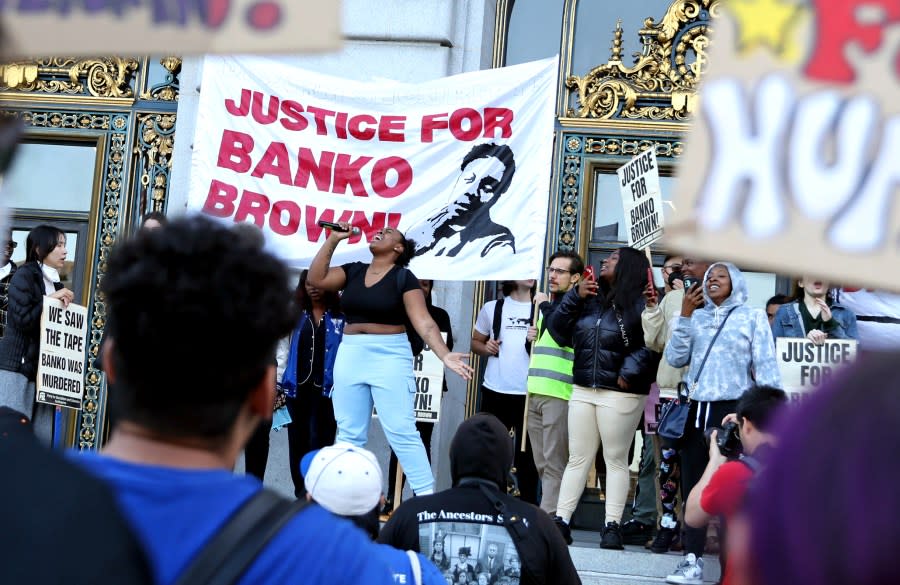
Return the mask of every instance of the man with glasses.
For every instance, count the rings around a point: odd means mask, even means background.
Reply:
[[[665,258],[663,266],[661,270],[664,283],[664,292],[668,293],[675,289],[684,289],[682,269],[683,269],[683,257],[670,255]]]
[[[547,270],[547,280],[551,297],[541,293],[535,296],[534,302],[540,306],[536,325],[529,328],[527,339],[533,346],[527,381],[528,397],[528,415],[527,430],[532,448],[533,456],[542,487],[541,509],[555,517],[560,483],[568,458],[568,434],[567,430],[568,402],[572,392],[573,348],[558,345],[544,327],[544,320],[556,307],[567,291],[577,284],[584,269],[584,263],[580,256],[573,252],[561,251],[551,255]]]
[[[667,257],[663,264],[674,266],[681,263],[682,287],[675,286],[658,304],[656,297],[645,291],[646,307],[641,316],[646,346],[655,351],[663,352],[671,336],[674,325],[680,315],[685,291],[683,284],[687,280],[692,286],[700,286],[711,262],[690,257]],[[659,521],[657,533],[650,547],[654,553],[664,553],[669,551],[679,535],[679,526],[676,501],[680,486],[680,459],[677,445],[655,435],[654,448],[659,449],[660,455],[656,484],[663,514]],[[673,368],[664,358],[660,362],[657,374],[660,402],[657,413],[666,402],[677,397],[677,387],[686,372],[686,368]],[[632,543],[645,539],[652,530],[645,519],[623,525],[623,538],[627,544],[630,533],[636,535]],[[657,516],[654,508],[651,518]]]
[[[7,230],[5,234],[5,244],[0,252],[0,337],[4,336],[7,320],[8,298],[8,291],[11,280],[18,266],[11,261],[11,257],[17,245],[15,241],[12,240],[11,231]]]

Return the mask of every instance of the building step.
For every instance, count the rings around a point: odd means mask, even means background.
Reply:
[[[572,530],[574,543],[568,548],[574,564],[585,585],[610,585],[614,584],[633,585],[644,585],[665,583],[665,579],[674,569],[681,559],[681,553],[672,552],[664,554],[655,554],[641,546],[626,546],[624,551],[603,550],[599,548],[600,536],[599,532]],[[704,582],[714,584],[720,579],[720,569],[718,557],[707,555],[704,559]]]

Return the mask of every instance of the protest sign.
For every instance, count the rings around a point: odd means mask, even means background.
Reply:
[[[628,240],[628,246],[635,248],[644,248],[659,240],[663,234],[663,205],[655,149],[649,147],[617,170],[624,209]]]
[[[900,2],[883,0],[699,0],[699,8],[722,12],[700,92],[700,105],[681,161],[674,202],[676,214],[669,218],[666,242],[674,249],[702,257],[734,260],[788,274],[803,274],[815,267],[816,273],[835,281],[900,291],[900,271],[885,268],[900,266],[900,165],[895,164],[900,145],[900,62],[897,58]]]
[[[41,318],[39,359],[36,384],[36,394],[38,402],[67,407],[80,410],[83,396],[85,352],[88,329],[87,308],[73,303],[64,308],[62,302],[45,296]]]
[[[338,247],[331,265],[371,258],[367,247],[379,230],[388,226],[399,229],[418,244],[410,267],[418,277],[448,280],[536,278],[540,274],[544,252],[549,196],[557,67],[555,59],[471,73],[414,84],[351,81],[308,72],[276,59],[256,57],[214,57],[205,59],[196,133],[194,138],[188,208],[227,222],[251,222],[263,229],[270,249],[295,268],[307,267],[328,234],[317,222],[347,221],[361,230]]]
[[[419,356],[414,356],[414,370],[416,381],[416,393],[414,401],[415,416],[417,421],[435,423],[439,421],[444,378],[444,365],[427,344]],[[441,333],[442,338],[446,343],[446,333]]]
[[[827,340],[821,345],[817,345],[805,338],[776,338],[776,355],[784,389],[791,401],[800,400],[803,395],[820,386],[831,378],[838,369],[854,361],[857,354],[857,340],[841,339]]]
[[[98,0],[79,2],[69,1],[20,0],[0,3],[6,46],[11,53],[25,57],[124,54],[149,54],[182,55],[194,53],[266,53],[335,50],[341,45],[340,2],[303,0]]]

